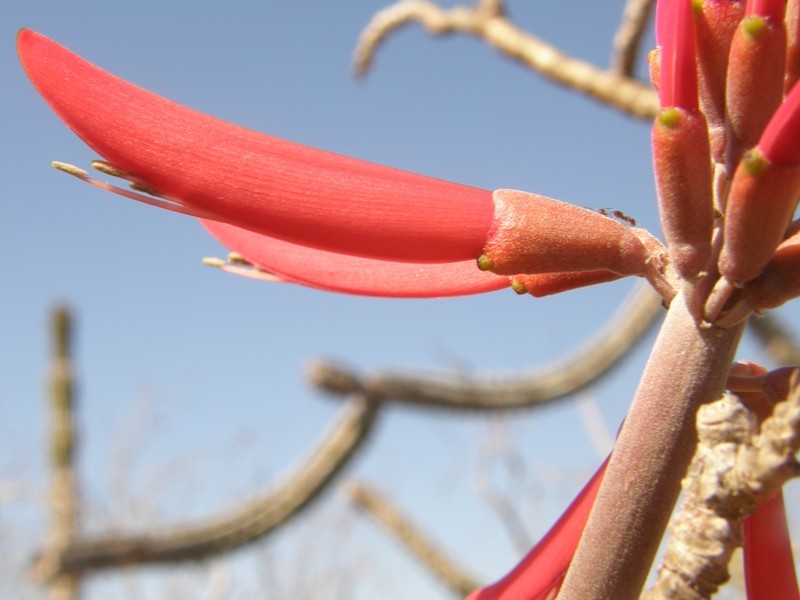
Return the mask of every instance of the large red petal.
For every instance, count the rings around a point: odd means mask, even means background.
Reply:
[[[206,229],[228,248],[240,254],[250,262],[289,281],[328,291],[369,296],[419,298],[458,296],[494,291],[510,285],[509,278],[478,270],[475,260],[447,263],[426,264],[386,261],[333,253],[290,243],[225,224],[201,219]]]
[[[105,72],[47,38],[27,29],[18,35],[18,52],[24,69],[42,96],[75,133],[109,162],[184,205],[214,214],[222,221],[293,242],[339,252],[386,259],[417,262],[441,262],[473,259],[479,255],[493,221],[493,202],[489,192],[336,155],[271,137],[207,116],[156,95]]]

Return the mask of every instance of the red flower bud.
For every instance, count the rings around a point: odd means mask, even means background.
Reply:
[[[777,17],[776,3],[772,0],[763,2],[749,2],[748,15],[744,18],[735,32],[731,46],[727,77],[726,100],[727,117],[732,136],[729,140],[730,162],[736,164],[743,152],[756,145],[765,127],[782,100],[784,84],[786,59],[786,33],[783,17],[784,1],[778,1],[781,17]]]
[[[711,255],[711,241],[714,221],[710,151],[707,125],[702,114],[674,108],[661,110],[653,125],[652,138],[656,183],[662,227],[671,257],[679,273],[688,278],[693,278],[706,269]]]

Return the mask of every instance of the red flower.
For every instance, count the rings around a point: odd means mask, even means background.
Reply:
[[[206,226],[216,237],[260,268],[276,274],[279,279],[337,291],[373,295],[404,296],[440,296],[482,292],[509,286],[508,278],[480,272],[473,261],[481,255],[480,268],[504,274],[607,270],[618,275],[643,274],[650,254],[631,228],[590,210],[531,194],[501,190],[495,193],[393,169],[309,148],[230,124],[172,102],[107,73],[41,35],[25,29],[17,36],[20,59],[34,85],[64,122],[135,187],[155,194],[155,199],[89,179],[87,174],[70,171],[100,187],[164,208],[206,219]]]

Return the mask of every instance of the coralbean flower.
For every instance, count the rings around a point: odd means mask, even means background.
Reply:
[[[392,296],[443,296],[483,292],[510,286],[510,279],[480,270],[507,275],[602,270],[621,276],[644,274],[650,251],[631,227],[599,213],[533,194],[504,190],[490,192],[320,151],[248,130],[183,107],[107,73],[38,33],[23,29],[17,39],[22,65],[42,96],[71,129],[105,159],[100,169],[129,179],[137,190],[151,191],[151,197],[116,188],[89,178],[85,172],[62,166],[83,179],[141,201],[201,218],[209,231],[252,264],[280,280],[351,293]]]
[[[59,117],[101,157],[97,170],[129,180],[134,190],[113,187],[74,167],[60,166],[87,182],[130,198],[201,219],[208,231],[238,255],[227,268],[261,278],[302,284],[334,291],[381,296],[429,297],[477,293],[513,286],[516,291],[539,296],[629,276],[646,276],[668,303],[680,293],[696,329],[733,327],[755,310],[776,305],[800,294],[799,224],[791,222],[800,192],[800,89],[798,85],[797,3],[780,0],[659,0],[656,20],[657,48],[650,67],[662,107],[651,132],[660,215],[668,252],[654,236],[608,215],[535,194],[504,189],[491,192],[331,154],[247,130],[188,109],[117,78],[37,33],[24,29],[18,36],[19,57],[33,84]],[[602,503],[605,466],[611,479],[615,461],[604,464],[553,529],[504,580],[470,595],[473,600],[550,600],[557,594],[574,554],[596,495]],[[783,590],[797,590],[793,574],[770,572],[768,563],[752,559],[765,539],[762,519],[754,518],[745,530],[751,599],[762,600],[765,578],[779,579]],[[784,564],[792,558],[787,544],[777,549]],[[761,509],[774,517],[774,502]],[[689,417],[680,413],[676,430]]]

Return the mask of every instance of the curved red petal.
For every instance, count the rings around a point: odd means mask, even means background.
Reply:
[[[745,574],[748,600],[800,600],[800,597],[785,512],[783,495],[781,491],[758,505],[756,512],[744,520],[744,554]]]
[[[479,271],[474,260],[448,263],[415,263],[386,261],[333,253],[290,243],[218,222],[201,220],[206,229],[224,245],[243,256],[250,262],[289,281],[328,291],[368,296],[407,298],[424,298],[458,296],[482,293],[509,287],[509,278]]]
[[[800,164],[800,85],[795,84],[769,121],[765,128],[757,146],[772,163],[780,165],[795,165]]]
[[[575,552],[604,475],[609,459],[607,458],[594,475],[547,534],[509,574],[493,585],[473,592],[468,596],[466,600],[548,600],[554,597],[562,583]]]
[[[479,255],[493,221],[493,203],[489,192],[320,151],[265,135],[211,117],[182,106],[111,75],[45,37],[26,29],[18,34],[18,51],[23,67],[42,96],[69,127],[106,160],[182,204],[215,214],[219,220],[286,240],[344,253],[413,262],[440,262],[472,259]]]
[[[677,107],[692,111],[698,110],[697,77],[695,54],[694,23],[691,12],[691,0],[672,0],[668,2],[662,0],[657,3],[656,24],[657,42],[661,49],[659,93],[660,105],[664,107]]]

